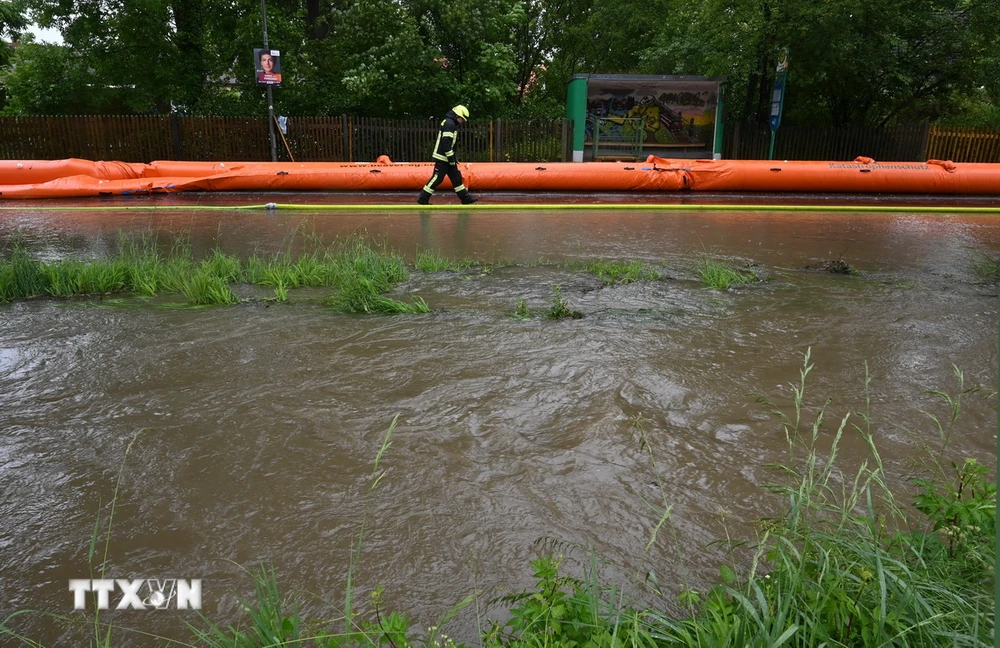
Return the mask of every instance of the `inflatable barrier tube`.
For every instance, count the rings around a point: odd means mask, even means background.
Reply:
[[[935,160],[925,162],[876,162],[867,157],[848,162],[731,160],[681,160],[651,156],[642,162],[538,163],[460,163],[466,186],[475,191],[674,192],[678,191],[747,192],[820,192],[970,195],[1000,195],[1000,164],[966,164]],[[373,163],[301,163],[156,161],[148,164],[94,161],[75,159],[39,161],[0,161],[0,199],[60,198],[178,192],[275,191],[419,191],[433,172],[431,163],[393,163],[384,156]],[[447,179],[438,190],[451,189]]]

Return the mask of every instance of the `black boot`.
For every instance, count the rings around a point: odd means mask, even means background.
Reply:
[[[456,195],[461,199],[461,203],[466,205],[476,203],[478,198],[473,197],[467,190],[463,190]]]
[[[424,205],[428,205],[432,194],[429,193],[425,190],[423,190],[418,197],[417,204]]]

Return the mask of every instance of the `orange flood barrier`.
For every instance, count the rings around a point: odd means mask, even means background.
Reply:
[[[876,162],[867,157],[848,162],[665,159],[651,156],[642,162],[534,163],[460,163],[468,188],[481,192],[498,191],[665,192],[688,191],[901,193],[967,195],[1000,195],[1000,164],[972,163],[965,164],[934,160],[926,162]],[[0,161],[0,199],[24,199],[205,191],[419,191],[431,174],[431,163],[393,163],[383,156],[373,163],[304,163],[156,161],[148,164],[93,161],[77,159],[38,161]],[[439,189],[451,188],[447,180]]]

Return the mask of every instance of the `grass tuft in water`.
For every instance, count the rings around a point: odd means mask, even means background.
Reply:
[[[149,296],[164,292],[182,294],[189,303],[197,305],[232,304],[239,302],[230,285],[242,282],[273,287],[278,301],[287,301],[289,289],[307,286],[332,287],[337,291],[328,303],[346,312],[357,313],[424,313],[430,310],[423,298],[415,297],[408,303],[385,297],[384,293],[407,278],[407,270],[401,256],[382,245],[374,245],[356,236],[325,247],[315,237],[308,240],[315,248],[294,258],[288,251],[269,258],[253,255],[245,262],[216,248],[201,262],[192,259],[190,242],[183,238],[176,239],[167,255],[162,255],[152,234],[137,236],[119,234],[119,255],[107,259],[92,261],[68,260],[46,263],[32,259],[22,245],[15,243],[9,261],[0,262],[0,302],[43,296],[65,297],[95,293],[130,292]]]
[[[532,317],[531,311],[528,306],[527,301],[524,297],[518,297],[513,314],[513,317],[520,319],[528,319]]]
[[[459,271],[468,269],[480,265],[476,262],[468,259],[460,260],[453,260],[447,259],[432,251],[425,250],[418,253],[415,262],[415,267],[422,272],[428,273],[448,271]]]
[[[698,267],[699,279],[708,287],[719,290],[726,290],[732,285],[756,283],[760,280],[754,271],[743,270],[705,258]]]
[[[188,279],[181,287],[181,292],[191,305],[226,305],[235,304],[240,301],[233,292],[228,283],[222,278],[213,274],[210,269],[203,269]]]
[[[403,302],[381,295],[382,286],[369,278],[358,275],[341,278],[340,290],[325,301],[326,305],[343,312],[357,314],[410,314],[431,312],[424,300],[418,296],[413,297],[410,303]]]
[[[972,273],[976,278],[975,283],[984,284],[997,284],[1000,279],[1000,258],[993,258],[986,256],[982,256],[972,264]]]
[[[48,279],[40,263],[31,258],[28,252],[19,241],[14,241],[9,262],[0,266],[0,301],[10,301],[34,297],[46,294],[49,286]]]
[[[641,281],[655,281],[661,278],[660,274],[653,268],[638,260],[627,262],[597,261],[586,264],[586,268],[588,272],[597,276],[605,286],[631,283]]]
[[[561,286],[553,284],[552,289],[553,295],[550,299],[550,306],[545,314],[548,319],[580,319],[584,315],[578,311],[572,309],[569,305],[568,301],[564,298],[561,290]]]

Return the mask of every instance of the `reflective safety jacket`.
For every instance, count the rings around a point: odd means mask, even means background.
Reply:
[[[445,119],[441,122],[437,138],[432,157],[436,161],[443,161],[453,165],[457,165],[457,159],[455,151],[456,147],[458,123],[457,117],[453,111],[449,111],[446,115]]]

